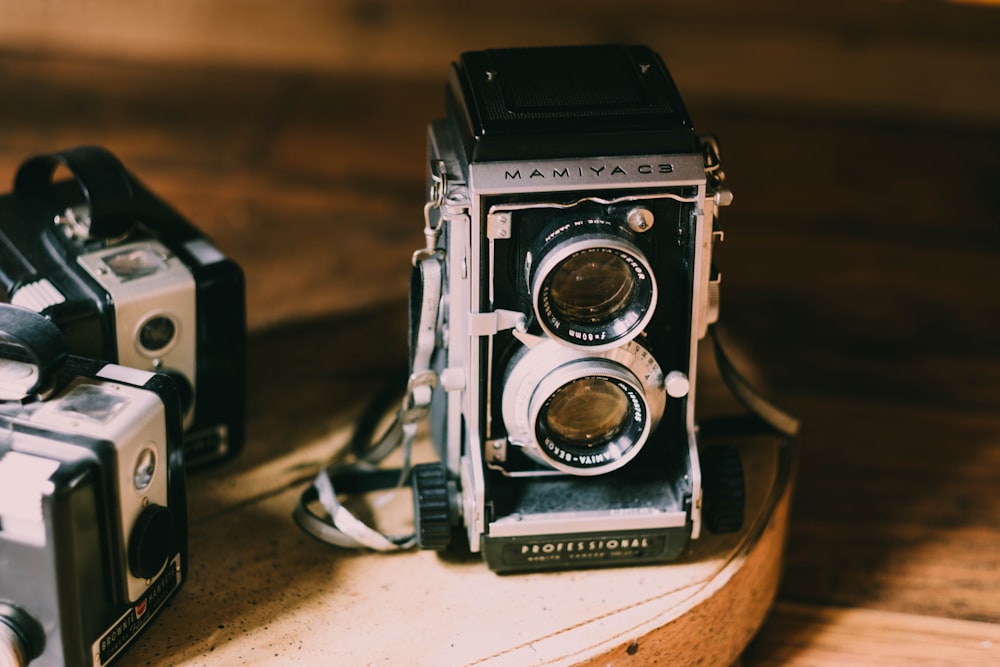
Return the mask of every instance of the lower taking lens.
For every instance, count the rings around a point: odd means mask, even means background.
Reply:
[[[573,381],[561,388],[550,400],[542,417],[547,432],[552,438],[561,442],[564,446],[576,448],[590,448],[602,446],[619,436],[627,425],[629,417],[629,399],[619,386],[605,378],[589,377]]]

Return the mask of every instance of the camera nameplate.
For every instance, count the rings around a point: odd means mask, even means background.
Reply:
[[[537,160],[522,162],[482,162],[469,165],[470,188],[482,195],[548,191],[585,190],[589,191],[621,188],[697,186],[705,184],[706,177],[703,158],[694,154],[610,157],[592,160]]]

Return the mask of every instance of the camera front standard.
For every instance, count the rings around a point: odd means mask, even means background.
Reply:
[[[466,53],[453,66],[446,96],[447,116],[429,127],[429,200],[426,207],[426,248],[414,256],[421,275],[410,298],[419,314],[414,361],[436,380],[414,389],[430,393],[431,434],[443,463],[418,466],[413,475],[418,534],[422,548],[445,549],[456,532],[498,572],[673,561],[702,532],[702,479],[695,413],[696,358],[699,344],[717,315],[719,280],[712,261],[718,207],[729,204],[714,138],[698,136],[661,57],[644,46],[606,46],[505,49]]]

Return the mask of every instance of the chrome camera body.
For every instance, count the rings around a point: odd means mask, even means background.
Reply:
[[[418,534],[423,548],[442,549],[450,542],[447,520],[497,572],[674,561],[701,531],[702,488],[695,406],[697,347],[717,313],[718,281],[712,262],[717,206],[728,204],[714,140],[697,136],[675,86],[659,55],[640,46],[583,46],[491,50],[464,54],[453,66],[447,92],[447,116],[429,129],[430,200],[426,208],[428,247],[417,259],[433,256],[441,263],[443,288],[436,320],[432,368],[438,378],[430,404],[432,438],[444,462],[439,471],[419,465],[414,474]]]
[[[187,523],[181,418],[176,383],[168,376],[66,354],[65,340],[53,323],[37,313],[4,304],[0,310],[0,665],[102,666],[111,663],[145,629],[187,577]]]
[[[188,466],[193,467],[227,458],[239,452],[244,442],[246,327],[244,278],[238,265],[219,251],[205,235],[148,190],[106,149],[86,146],[30,158],[19,167],[13,193],[0,198],[0,300],[45,314],[63,330],[74,354],[174,376],[181,392]],[[52,182],[65,169],[72,178]]]

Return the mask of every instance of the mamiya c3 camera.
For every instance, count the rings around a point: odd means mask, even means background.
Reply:
[[[29,665],[105,666],[118,655],[156,615],[186,577],[187,528],[180,404],[175,382],[168,376],[68,355],[60,329],[40,314],[5,304],[0,306],[0,665],[18,667]]]
[[[427,247],[414,257],[423,274],[412,293],[417,319],[411,395],[430,392],[431,434],[444,463],[416,466],[413,476],[417,532],[422,548],[443,550],[462,521],[472,552],[482,552],[492,570],[510,571],[673,561],[702,530],[702,482],[694,392],[698,346],[717,314],[718,278],[711,264],[717,208],[732,200],[722,181],[715,141],[697,136],[674,84],[659,55],[638,45],[506,49],[466,53],[453,66],[447,92],[447,117],[432,124],[429,134],[430,200],[425,210]]]
[[[13,194],[0,198],[0,299],[45,314],[62,329],[74,354],[174,376],[180,389],[185,429],[186,462],[191,466],[219,460],[237,452],[243,445],[245,402],[245,292],[242,271],[201,233],[137,181],[109,151],[95,147],[82,147],[29,158],[18,170]],[[73,177],[53,184],[53,177],[64,167]]]

